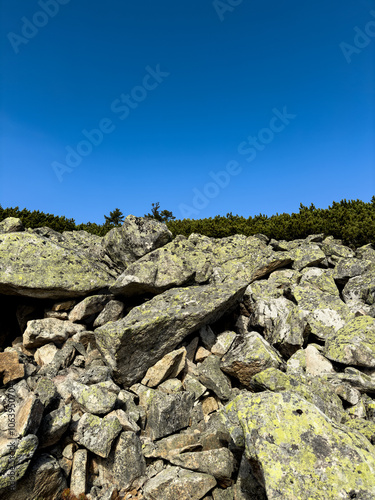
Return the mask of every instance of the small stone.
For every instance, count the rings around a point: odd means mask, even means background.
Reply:
[[[227,400],[230,398],[231,390],[231,385],[229,380],[220,369],[220,359],[216,356],[212,355],[205,359],[199,368],[199,381],[209,389],[213,391],[220,399]]]
[[[184,380],[183,385],[186,391],[190,392],[194,394],[196,400],[200,398],[207,390],[207,388],[202,384],[201,384],[197,378],[187,374]]]
[[[71,420],[72,414],[72,404],[63,406],[62,408],[53,411],[45,416],[42,421],[39,432],[40,448],[44,448],[56,444],[60,439],[64,433],[68,428]]]
[[[172,378],[165,381],[158,386],[158,390],[168,394],[171,394],[179,392],[183,390],[182,382],[178,379],[176,378]]]
[[[118,300],[110,300],[104,307],[104,308],[97,317],[94,322],[93,325],[94,328],[101,326],[111,321],[116,321],[121,319],[124,311],[124,303]]]
[[[72,382],[72,395],[85,411],[98,415],[103,415],[112,411],[116,403],[117,395],[109,389],[105,382],[102,382],[88,386],[77,382]]]
[[[113,441],[121,431],[122,429],[121,425],[117,417],[112,416],[101,418],[86,412],[80,419],[78,424],[76,433],[74,436],[75,441],[82,445],[89,450],[103,458],[107,458],[109,455]]]
[[[141,382],[141,383],[150,387],[154,387],[158,385],[166,379],[176,377],[181,372],[185,365],[186,352],[186,348],[182,346],[182,348],[171,352],[167,354],[159,361],[153,366],[148,369],[145,376]]]
[[[70,486],[70,494],[78,497],[82,493],[86,493],[86,473],[87,469],[88,453],[86,449],[78,449],[74,454],[73,462],[72,466]]]
[[[202,402],[202,408],[204,416],[207,416],[212,413],[218,410],[219,407],[217,402],[215,398],[213,397],[206,397]]]
[[[111,297],[107,295],[94,295],[85,298],[75,306],[72,310],[69,315],[69,321],[74,322],[81,321],[90,316],[103,310],[104,306]]]
[[[230,331],[224,331],[217,336],[217,340],[215,344],[213,346],[211,350],[211,353],[220,357],[220,358],[225,355],[230,348],[234,341],[237,336],[236,332]]]
[[[60,311],[66,311],[72,308],[73,308],[76,303],[76,301],[75,300],[72,300],[68,301],[58,302],[53,305],[51,309],[53,311],[59,312]]]
[[[62,343],[66,341],[70,337],[76,333],[84,330],[86,328],[82,325],[78,325],[71,322],[52,318],[44,318],[46,319],[32,320],[28,321],[26,330],[23,335],[23,343],[26,348],[36,348],[51,342]]]
[[[43,366],[50,363],[53,359],[55,355],[58,350],[54,343],[50,343],[44,345],[36,350],[34,357],[35,360],[39,366]]]
[[[198,362],[202,362],[211,355],[211,352],[204,348],[205,347],[200,346],[197,350],[195,356],[195,362],[200,363]]]
[[[19,356],[17,352],[14,351],[10,352],[0,352],[0,373],[3,377],[3,385],[5,385],[9,382],[17,380],[24,377],[24,366],[19,360]]]

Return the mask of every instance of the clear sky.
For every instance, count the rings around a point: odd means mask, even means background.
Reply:
[[[250,215],[298,212],[300,203],[325,208],[342,198],[369,201],[375,193],[374,103],[375,83],[375,0],[159,0],[1,0],[1,129],[0,204],[4,207],[17,206],[72,217],[78,222],[104,222],[104,216],[117,207],[125,213],[141,216],[150,211],[152,202],[160,202],[161,209],[171,210],[177,218],[201,218],[228,214]]]

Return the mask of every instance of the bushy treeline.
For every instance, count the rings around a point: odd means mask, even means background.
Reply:
[[[193,233],[199,233],[211,237],[219,238],[237,234],[243,234],[248,236],[260,233],[279,240],[291,240],[305,237],[311,234],[323,233],[342,240],[344,244],[355,247],[370,243],[375,243],[375,196],[373,196],[370,203],[366,203],[360,200],[343,200],[339,202],[334,202],[326,209],[319,209],[312,204],[308,207],[301,204],[299,213],[285,214],[277,214],[272,216],[260,215],[247,218],[229,213],[225,216],[217,216],[213,218],[199,219],[168,220],[166,224],[174,236],[181,234],[188,236]],[[38,211],[21,210],[17,207],[3,209],[0,205],[0,221],[8,217],[17,217],[21,219],[26,228],[34,228],[47,226],[59,232],[77,230],[83,230],[103,237],[115,225],[107,222],[101,225],[94,223],[89,223],[76,225],[74,219],[68,219],[63,216],[56,216]],[[147,215],[152,217],[152,213]]]
[[[369,243],[375,243],[375,195],[369,203],[357,200],[335,202],[327,209],[316,208],[312,203],[310,207],[300,205],[299,213],[284,214],[277,214],[269,217],[261,214],[256,216],[247,218],[230,213],[225,216],[196,220],[185,219],[183,220],[169,221],[167,225],[174,235],[181,234],[187,236],[194,232],[217,238],[238,234],[243,234],[248,236],[260,233],[279,240],[292,240],[306,237],[311,234],[323,233],[342,240],[344,244],[357,247]]]
[[[84,230],[95,235],[103,236],[113,227],[107,224],[99,225],[95,223],[89,223],[76,225],[74,219],[69,219],[64,216],[57,216],[39,211],[30,211],[25,208],[20,210],[18,206],[13,208],[2,208],[0,204],[0,221],[1,221],[9,217],[15,217],[21,219],[26,228],[36,228],[46,226],[58,232],[78,230]]]

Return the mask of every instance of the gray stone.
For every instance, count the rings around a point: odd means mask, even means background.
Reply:
[[[68,428],[71,420],[72,414],[72,407],[69,403],[69,405],[65,405],[59,409],[55,410],[48,414],[44,417],[41,423],[40,429],[38,434],[40,443],[39,447],[44,448],[56,444],[60,439],[64,433]]]
[[[8,217],[0,222],[0,234],[10,233],[17,232],[21,232],[25,230],[23,223],[22,223],[21,219],[13,217]]]
[[[182,450],[182,453],[170,454],[169,457],[169,461],[173,464],[193,471],[202,472],[212,475],[221,483],[229,485],[234,469],[234,463],[235,463],[233,455],[227,448],[219,448],[219,449],[203,451],[194,451],[190,452],[186,450]]]
[[[180,288],[169,290],[140,306],[133,308],[125,318],[119,321],[105,325],[96,329],[95,334],[97,344],[106,362],[114,371],[115,380],[124,385],[129,386],[142,379],[148,368],[152,366],[166,354],[172,350],[188,335],[202,326],[218,319],[226,312],[237,304],[241,298],[246,287],[246,283],[235,281],[229,283],[185,288]]]
[[[65,478],[57,460],[52,456],[48,454],[40,454],[37,458],[33,459],[27,470],[27,474],[18,482],[15,491],[8,490],[6,498],[10,500],[24,500],[37,499],[60,500],[63,491],[67,486]]]
[[[145,500],[158,500],[156,499],[171,500],[199,500],[204,497],[206,493],[212,489],[216,484],[214,477],[209,475],[190,471],[176,467],[167,467],[167,468],[146,482],[143,488]]]
[[[324,350],[324,355],[329,359],[347,365],[367,367],[370,368],[375,367],[375,319],[368,316],[361,316],[353,319],[340,329],[337,332],[335,336],[327,340]]]
[[[71,474],[70,487],[70,494],[78,497],[81,493],[86,493],[86,477],[87,471],[88,453],[86,449],[78,449],[74,454]]]
[[[105,304],[110,300],[111,296],[105,295],[94,295],[87,297],[78,303],[72,310],[69,314],[69,321],[74,322],[81,321],[90,316],[97,313],[101,312],[103,309]]]
[[[14,484],[14,480],[18,481],[23,477],[38,446],[38,437],[32,434],[29,434],[20,440],[10,439],[5,440],[4,447],[1,447],[0,460],[0,496],[2,490],[10,487]]]
[[[105,460],[100,460],[99,465],[99,476],[102,484],[109,484],[115,486],[118,490],[123,489],[128,490],[139,487],[143,483],[146,470],[146,464],[144,456],[142,454],[142,445],[138,436],[134,432],[128,431],[120,434],[114,446],[110,457]]]
[[[227,400],[230,398],[231,392],[231,385],[230,381],[226,375],[221,371],[220,366],[220,358],[216,356],[210,356],[205,359],[199,368],[199,379],[202,384],[206,387],[214,392],[220,399]]]
[[[266,392],[259,394],[240,395],[226,407],[232,412],[237,410],[237,417],[243,430],[246,446],[245,450],[246,456],[254,468],[255,475],[260,483],[264,485],[268,500],[280,499],[280,491],[284,500],[319,498],[332,499],[356,497],[370,500],[375,494],[375,477],[373,473],[375,463],[374,448],[367,439],[335,424],[312,404],[300,396],[289,392],[275,393]],[[353,460],[356,464],[353,471]]]
[[[148,253],[166,244],[172,239],[172,235],[165,224],[152,219],[142,218],[128,215],[121,227],[113,229],[106,234],[102,241],[103,248],[115,264],[121,269],[126,269],[126,267]]]
[[[255,374],[264,370],[270,367],[278,368],[283,365],[283,360],[277,351],[257,332],[250,332],[243,338],[239,338],[232,346],[225,356],[221,360],[220,366],[223,371],[237,378],[243,385],[248,386],[252,378]]]
[[[86,412],[95,414],[96,415],[104,415],[112,411],[115,405],[117,397],[116,392],[110,391],[106,382],[102,382],[88,386],[73,381],[72,386],[72,394],[76,400]]]
[[[110,285],[115,281],[106,266],[100,262],[75,248],[70,247],[61,234],[57,238],[61,241],[54,241],[48,237],[27,231],[14,233],[0,235],[0,260],[2,264],[0,271],[0,294],[21,295],[39,298],[57,298],[82,296]]]
[[[172,394],[165,394],[159,391],[147,390],[153,392],[148,392],[148,403],[146,408],[147,418],[146,433],[151,439],[155,440],[176,432],[188,426],[190,419],[190,413],[193,409],[194,397],[191,393],[183,392]]]
[[[51,342],[58,343],[63,343],[70,337],[78,332],[85,330],[85,326],[75,324],[71,322],[52,318],[44,318],[46,319],[32,320],[28,321],[26,330],[23,335],[23,344],[28,349],[42,346]]]
[[[118,300],[110,300],[104,307],[93,323],[94,328],[101,326],[111,321],[113,322],[121,319],[124,311],[124,303]]]
[[[101,418],[95,415],[85,413],[80,419],[78,425],[76,434],[74,436],[74,440],[100,457],[107,458],[111,450],[112,443],[122,429],[121,425],[117,417],[112,416]]]

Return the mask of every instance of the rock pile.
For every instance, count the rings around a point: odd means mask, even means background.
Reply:
[[[48,228],[25,230],[19,220],[8,219],[0,223],[0,370],[0,497],[8,500],[53,499],[85,493],[87,499],[216,500],[374,499],[375,491],[375,249],[369,245],[353,250],[330,237],[315,235],[291,242],[271,240],[261,235],[213,239],[196,234],[173,239],[165,225],[152,220],[128,216],[122,228],[114,228],[103,239],[81,231],[59,234]]]

